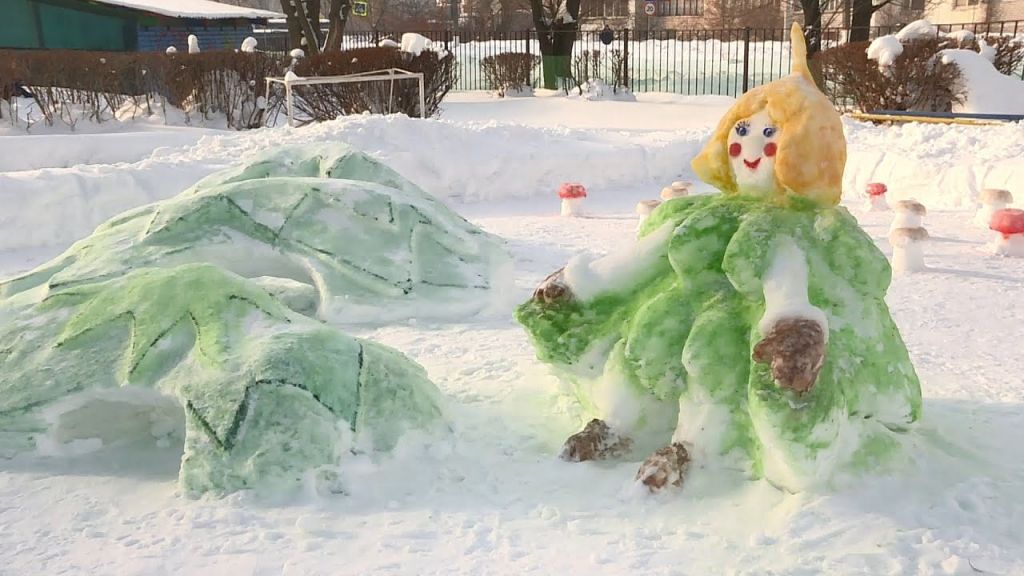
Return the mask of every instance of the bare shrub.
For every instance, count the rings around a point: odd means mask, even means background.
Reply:
[[[514,53],[510,52],[487,56],[481,62],[481,67],[489,89],[496,90],[498,95],[503,97],[507,91],[522,91],[533,87],[533,71],[540,62],[540,56],[524,53]]]

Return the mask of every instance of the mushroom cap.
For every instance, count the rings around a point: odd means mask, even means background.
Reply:
[[[563,183],[560,187],[558,193],[559,198],[564,199],[568,199],[585,198],[587,195],[585,187],[581,184],[577,183]]]
[[[904,247],[911,243],[921,242],[929,239],[929,235],[926,229],[922,227],[914,228],[897,228],[892,231],[889,236],[890,243],[895,247]]]
[[[1016,209],[1002,209],[994,212],[991,218],[989,227],[993,230],[1001,233],[1006,236],[1014,234],[1019,234],[1024,233],[1024,210]]]
[[[922,204],[914,200],[903,200],[896,203],[896,211],[909,213],[921,216],[925,216],[927,213],[926,207]]]
[[[883,183],[877,182],[867,183],[866,191],[869,196],[877,196],[884,195],[887,191],[887,186]]]
[[[678,189],[674,187],[670,186],[668,187],[664,187],[661,191],[660,196],[662,200],[671,200],[671,199],[684,197],[688,195],[688,189]]]
[[[674,181],[671,185],[671,189],[679,191],[684,191],[688,192],[691,187],[692,187],[692,183],[688,181]]]
[[[979,198],[982,204],[989,204],[999,202],[1008,204],[1013,203],[1013,196],[1008,190],[1002,189],[990,189],[982,189]]]
[[[638,202],[634,211],[638,214],[649,214],[661,204],[661,201],[657,200],[643,200]]]

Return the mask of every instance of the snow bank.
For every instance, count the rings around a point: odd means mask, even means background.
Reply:
[[[932,209],[973,209],[979,193],[985,188],[1002,188],[1024,195],[1024,132],[1019,125],[983,126],[948,125],[912,123],[884,127],[845,119],[844,128],[848,142],[848,157],[844,178],[844,201],[860,203],[868,182],[883,182],[888,186],[890,201],[914,198]]]
[[[969,50],[951,49],[940,52],[943,63],[955,63],[961,71],[967,92],[967,97],[964,103],[954,108],[954,112],[1008,114],[1024,114],[1024,82],[1000,73],[993,67],[992,63],[981,54]]]
[[[222,133],[218,130],[194,128],[168,128],[135,132],[66,135],[62,134],[44,134],[38,135],[24,134],[8,136],[0,135],[0,150],[11,150],[16,152],[0,155],[0,172],[11,172],[52,168],[66,168],[81,164],[109,164],[140,161],[156,153],[161,154],[172,148],[194,145],[204,136]]]
[[[416,120],[400,115],[386,117],[365,115],[345,118],[299,129],[267,129],[205,137],[191,147],[159,150],[150,157],[133,164],[88,166],[0,173],[0,205],[10,208],[0,214],[0,251],[53,247],[55,252],[90,233],[99,223],[127,209],[175,195],[199,179],[255,153],[290,144],[344,141],[382,160],[432,194],[447,201],[474,202],[552,194],[565,179],[578,179],[597,194],[608,194],[616,188],[650,183],[653,191],[678,178],[688,169],[688,160],[694,156],[704,135],[702,131],[632,135],[554,128],[546,129],[507,124]]]

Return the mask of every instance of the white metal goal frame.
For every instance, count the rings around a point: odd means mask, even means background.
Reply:
[[[416,73],[397,68],[379,70],[347,75],[304,77],[265,77],[266,87],[265,102],[269,101],[271,85],[275,82],[284,86],[286,94],[286,108],[289,126],[294,126],[293,97],[292,87],[296,86],[381,81],[390,81],[389,108],[393,100],[395,80],[417,80],[419,89],[419,105],[421,118],[426,118],[424,77],[423,73]]]

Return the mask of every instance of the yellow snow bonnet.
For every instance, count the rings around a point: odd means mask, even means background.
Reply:
[[[737,123],[764,110],[779,129],[778,151],[775,162],[774,187],[773,193],[776,199],[782,199],[791,194],[806,197],[824,206],[837,205],[841,195],[842,177],[846,159],[846,145],[840,116],[827,98],[817,88],[808,68],[805,39],[799,25],[794,23],[791,30],[792,68],[789,76],[755,88],[741,95],[720,121],[708,143],[691,164],[698,177],[727,194],[739,193],[729,159],[728,138]]]

